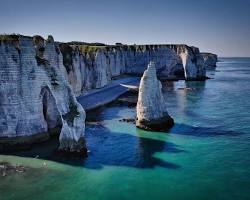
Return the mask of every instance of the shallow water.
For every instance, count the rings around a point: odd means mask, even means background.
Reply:
[[[175,120],[175,126],[167,133],[160,133],[146,132],[135,128],[133,124],[118,121],[122,118],[129,118],[135,115],[134,108],[130,108],[117,104],[112,105],[89,114],[89,118],[94,118],[101,123],[87,125],[86,132],[87,145],[90,151],[87,159],[81,161],[60,159],[53,154],[56,144],[55,139],[47,143],[36,146],[33,150],[19,153],[15,156],[11,155],[0,155],[0,161],[6,161],[14,164],[18,163],[29,167],[26,173],[18,173],[4,177],[0,177],[0,200],[15,199],[85,199],[89,200],[100,199],[105,200],[120,199],[204,199],[250,199],[250,111],[250,59],[223,59],[215,71],[209,71],[207,75],[214,78],[205,82],[188,82],[180,81],[163,88],[170,114]]]

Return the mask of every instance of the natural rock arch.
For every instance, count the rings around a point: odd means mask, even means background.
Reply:
[[[169,74],[169,75],[173,75],[178,79],[184,79],[185,77],[185,70],[182,64],[177,64],[176,67],[172,68]]]
[[[61,116],[56,104],[56,101],[49,87],[47,86],[46,86],[41,89],[40,95],[42,103],[42,108],[44,120],[45,121],[47,125],[47,129],[50,134],[56,133],[59,134],[62,126],[62,121]]]

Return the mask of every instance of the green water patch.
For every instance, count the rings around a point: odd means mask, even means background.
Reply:
[[[118,121],[122,118],[135,118],[135,109],[120,105],[111,105],[95,111],[89,118],[94,122],[86,125],[86,139],[89,152],[88,158],[77,160],[72,160],[59,158],[53,153],[58,144],[58,140],[50,141],[29,151],[20,152],[15,155],[0,155],[0,161],[23,165],[31,169],[24,173],[16,173],[0,179],[0,200],[15,199],[80,199],[95,200],[99,199],[108,200],[128,200],[132,199],[157,200],[175,199],[180,200],[185,199],[220,200],[241,200],[250,199],[249,189],[250,185],[250,159],[249,155],[250,127],[249,103],[250,95],[248,88],[250,84],[250,78],[246,81],[246,75],[228,69],[247,68],[241,64],[226,64],[218,66],[218,71],[213,72],[215,78],[205,82],[176,82],[166,90],[165,96],[170,114],[175,120],[175,126],[166,133],[148,132],[136,128],[134,124]],[[178,90],[185,87],[194,89]]]

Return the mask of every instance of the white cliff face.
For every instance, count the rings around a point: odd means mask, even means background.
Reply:
[[[106,85],[110,82],[112,76],[111,71],[109,60],[106,55],[104,50],[100,49],[93,51],[85,53],[80,52],[77,46],[72,47],[67,44],[60,44],[59,46],[63,56],[63,66],[61,69],[66,79],[71,86],[76,96],[78,96],[86,90],[104,87]]]
[[[112,49],[110,49],[112,50],[108,53],[105,54],[109,57],[107,58],[110,71],[111,75],[109,76],[114,77],[115,77],[120,75],[124,73],[125,71],[126,62],[125,64],[126,59],[126,55],[125,53],[122,49],[116,48]]]
[[[99,88],[103,87],[108,84],[111,79],[111,73],[109,69],[108,62],[105,53],[105,51],[100,49],[96,52],[94,62],[94,66],[93,66],[95,70],[95,88]]]
[[[142,74],[147,67],[147,65],[152,59],[156,64],[157,75],[162,79],[204,79],[206,75],[205,69],[203,66],[203,59],[199,52],[199,49],[194,47],[190,47],[186,45],[131,45],[111,46],[101,47],[91,51],[84,52],[80,52],[77,46],[81,49],[81,45],[77,45],[60,44],[60,50],[62,51],[65,69],[62,70],[66,78],[72,87],[73,91],[77,96],[89,89],[100,88],[108,84],[112,78],[124,74]]]
[[[73,68],[71,72],[70,70],[70,77],[69,79],[71,83],[70,84],[75,92],[75,96],[76,94],[77,96],[81,94],[82,87],[83,85],[83,79],[81,71],[81,56],[78,49],[76,49],[74,59],[73,57],[72,64]]]
[[[200,52],[198,48],[192,46],[192,47],[189,48],[192,49],[193,55],[194,55],[193,60],[194,64],[195,63],[197,70],[196,78],[194,79],[199,80],[203,80],[207,78],[206,75],[206,69],[204,65],[204,61],[203,57]]]
[[[47,139],[52,132],[58,132],[60,135],[60,149],[72,151],[86,151],[84,140],[84,127],[85,113],[83,109],[77,102],[73,93],[62,72],[62,56],[51,35],[46,42],[40,37],[27,37],[21,36],[18,38],[0,42],[0,99],[0,108],[1,112],[0,119],[0,150],[7,150],[13,146],[26,145],[42,140]]]
[[[181,52],[180,56],[182,60],[183,65],[185,74],[185,78],[188,79],[192,79],[196,78],[197,73],[197,69],[195,65],[193,63],[189,54],[188,55],[188,51],[186,51],[182,53]]]
[[[190,47],[186,45],[170,45],[172,49],[174,49],[181,59],[181,62],[184,69],[185,79],[188,80],[204,80],[206,77],[206,70],[203,65],[204,62],[202,56],[201,56],[198,48],[194,47]]]
[[[147,69],[144,73],[142,77],[140,82],[138,100],[136,110],[137,115],[136,122],[136,126],[143,129],[160,131],[165,130],[173,126],[173,119],[168,115],[166,103],[163,97],[162,92],[162,87],[161,82],[157,79],[156,72],[155,64],[151,61]]]
[[[170,49],[167,47],[155,46],[149,47],[151,46],[139,46],[137,50],[134,50],[134,52],[130,49],[126,56],[127,64],[125,68],[126,68],[126,73],[133,74],[142,74],[147,67],[148,63],[152,60],[154,61],[156,65],[156,69],[159,75],[162,76],[168,77],[169,75],[173,74],[174,70],[175,67],[178,62],[178,57],[175,52],[174,52]]]

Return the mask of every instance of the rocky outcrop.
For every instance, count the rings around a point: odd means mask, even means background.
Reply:
[[[148,83],[153,85],[153,89],[156,85],[157,93],[152,95],[158,95],[161,99],[161,92],[157,89],[161,86],[156,77],[156,72],[160,79],[171,79],[202,80],[206,78],[206,71],[204,65],[204,56],[200,53],[198,48],[185,45],[124,45],[119,43],[116,45],[106,45],[98,43],[92,44],[77,42],[65,43],[55,42],[51,36],[46,40],[39,36],[30,37],[18,35],[5,35],[0,37],[0,109],[1,113],[0,118],[0,151],[10,149],[14,146],[16,148],[26,147],[36,142],[46,140],[54,133],[59,133],[60,144],[59,149],[63,151],[80,152],[84,153],[86,150],[84,139],[84,127],[85,113],[82,107],[77,102],[75,97],[81,94],[86,90],[100,88],[108,84],[114,77],[126,74],[142,74],[147,67],[148,62],[153,60],[156,66],[147,70],[150,75],[155,69],[153,81]],[[158,125],[160,120],[167,122],[167,126],[171,124],[171,118],[164,112],[159,111],[164,109],[163,104],[158,107],[157,115],[152,118],[145,114],[145,120],[139,120],[139,124],[146,124],[145,127],[153,126],[152,124]],[[206,59],[205,63],[212,63]],[[147,119],[150,119],[148,126]],[[145,95],[141,93],[141,98]],[[158,119],[154,124],[154,119]],[[145,84],[144,90],[147,91]]]
[[[205,68],[215,68],[216,66],[217,61],[218,63],[218,58],[216,54],[208,53],[201,53],[201,55],[203,58],[204,62],[203,64]]]
[[[132,74],[141,75],[147,67],[148,62],[152,60],[156,63],[157,76],[161,79],[175,79],[198,80],[204,80],[206,77],[206,71],[203,65],[203,58],[200,54],[199,49],[195,47],[190,47],[186,45],[124,45],[120,44],[115,46],[89,46],[85,44],[77,43],[64,44],[59,45],[61,51],[63,55],[65,69],[62,69],[66,78],[71,85],[76,95],[78,95],[88,89],[99,88],[108,84],[112,78],[124,74]]]
[[[63,64],[61,69],[63,72],[66,79],[71,86],[74,92],[78,96],[84,91],[90,89],[100,88],[108,84],[111,79],[111,74],[105,52],[103,49],[94,50],[90,50],[86,52],[81,48],[82,46],[69,45],[64,43],[58,44],[63,56]]]
[[[136,110],[137,115],[136,120],[136,126],[143,129],[147,130],[156,131],[164,131],[170,128],[174,125],[174,121],[169,115],[167,111],[167,106],[162,94],[162,87],[161,82],[157,79],[156,72],[155,64],[151,61],[147,69],[144,73],[141,79],[139,89],[139,93],[137,105]]]
[[[1,113],[0,118],[0,151],[6,151],[21,148],[26,148],[34,143],[46,140],[53,134],[57,133],[60,134],[59,139],[60,143],[59,150],[64,151],[82,153],[86,154],[86,148],[84,140],[84,128],[85,113],[81,105],[77,102],[75,97],[61,70],[64,67],[63,62],[63,57],[58,46],[54,42],[53,38],[50,35],[47,41],[39,36],[29,37],[17,35],[12,35],[8,36],[1,36],[0,40],[0,109]]]
[[[181,63],[184,70],[185,78],[187,80],[202,80],[206,79],[206,71],[203,65],[203,61],[204,63],[202,56],[201,56],[198,48],[194,47],[190,47],[186,45],[170,45],[171,48],[174,49],[177,54],[178,55],[179,55],[181,59]]]

